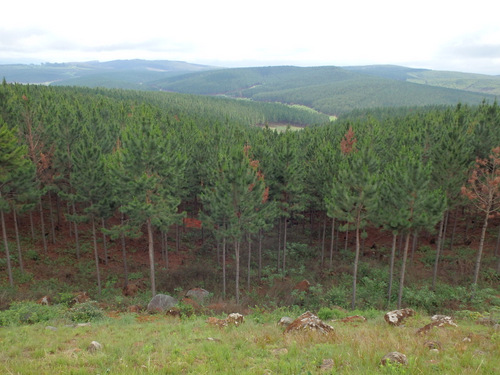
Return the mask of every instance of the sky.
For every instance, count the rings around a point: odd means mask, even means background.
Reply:
[[[497,0],[477,0],[470,2],[443,0],[422,0],[416,1],[394,0],[301,0],[175,0],[142,0],[138,1],[92,0],[80,1],[62,0],[5,0],[2,5],[2,15],[0,25],[0,64],[91,61],[107,61],[120,59],[173,60],[224,67],[286,65],[307,66],[333,65],[337,66],[387,64],[429,69],[500,75],[500,27]]]

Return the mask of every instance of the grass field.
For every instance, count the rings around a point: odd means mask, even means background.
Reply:
[[[457,319],[458,327],[436,328],[424,336],[416,336],[416,330],[431,321],[427,315],[417,314],[400,327],[389,326],[383,319],[383,311],[379,314],[369,313],[367,322],[354,324],[337,321],[329,322],[334,328],[334,334],[327,336],[300,333],[284,334],[284,329],[276,324],[281,316],[288,315],[295,319],[302,311],[296,310],[280,310],[269,313],[257,310],[246,316],[243,325],[220,328],[206,324],[207,316],[194,316],[183,318],[133,313],[111,314],[86,326],[73,326],[63,319],[26,326],[0,327],[0,374],[247,374],[498,374],[500,362],[500,331],[494,327],[480,325],[470,320]],[[396,351],[406,354],[409,362],[407,366],[393,365],[382,367],[379,362],[386,353]],[[442,350],[438,352],[430,351],[423,343],[433,340],[441,342]],[[103,345],[101,350],[91,352],[86,349],[94,340]],[[330,369],[321,369],[324,360],[334,360]]]

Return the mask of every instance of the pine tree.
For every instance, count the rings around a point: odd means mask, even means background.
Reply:
[[[484,159],[478,158],[474,168],[466,185],[462,187],[462,194],[471,200],[477,210],[484,213],[484,217],[478,251],[476,257],[471,298],[474,297],[477,287],[485,238],[489,220],[497,215],[500,211],[500,147],[497,147],[492,150],[488,159]]]
[[[139,109],[138,119],[132,117],[123,132],[120,146],[116,150],[110,164],[117,184],[118,201],[122,212],[128,216],[130,224],[138,230],[145,224],[147,233],[150,270],[150,278],[152,294],[156,294],[154,243],[153,233],[155,228],[165,228],[181,218],[182,214],[177,213],[177,209],[180,203],[179,188],[184,172],[185,156],[181,154],[175,146],[175,136],[158,122],[150,108],[144,107]]]
[[[263,177],[259,172],[258,163],[250,158],[248,152],[248,147],[244,148],[236,146],[230,149],[227,155],[221,155],[220,167],[218,175],[212,186],[207,186],[202,193],[201,198],[204,205],[204,213],[202,217],[205,223],[216,229],[224,247],[226,239],[234,244],[236,273],[235,280],[235,289],[236,303],[240,302],[240,290],[239,286],[241,245],[246,233],[255,233],[263,225],[269,212],[267,208],[267,192]]]
[[[22,177],[28,179],[30,178],[29,169],[31,165],[27,156],[27,151],[26,147],[19,145],[18,139],[15,135],[14,130],[10,130],[0,117],[0,217],[4,247],[6,258],[8,276],[10,285],[13,286],[14,282],[12,272],[12,268],[8,243],[4,213],[9,211],[10,207],[4,189],[9,188],[9,184],[16,178]]]
[[[353,285],[351,305],[354,310],[356,303],[357,272],[361,245],[361,231],[367,224],[378,197],[379,182],[378,177],[379,167],[377,156],[371,147],[372,139],[367,138],[359,145],[351,126],[340,143],[343,158],[338,166],[338,172],[334,178],[331,191],[325,198],[329,216],[347,222],[346,231],[351,224],[355,230],[356,238],[355,258],[353,268]]]

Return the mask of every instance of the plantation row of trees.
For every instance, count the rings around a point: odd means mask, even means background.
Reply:
[[[4,82],[0,89],[0,194],[0,209],[8,278],[13,285],[8,236],[17,238],[19,268],[23,268],[18,222],[30,223],[31,235],[40,239],[42,252],[47,253],[48,242],[56,242],[56,228],[68,222],[75,242],[75,258],[80,259],[79,231],[82,223],[90,223],[98,290],[101,286],[99,254],[98,236],[109,236],[120,241],[124,260],[124,279],[127,284],[127,238],[143,238],[148,244],[151,291],[156,295],[155,264],[160,242],[162,261],[168,264],[167,233],[180,225],[186,216],[202,219],[204,231],[212,233],[221,252],[223,278],[222,295],[226,295],[226,259],[229,251],[233,251],[236,279],[235,300],[239,303],[241,250],[244,243],[250,257],[254,240],[258,241],[258,276],[262,269],[262,239],[273,227],[280,233],[276,258],[276,272],[285,275],[289,270],[287,242],[291,224],[312,213],[311,220],[323,222],[323,245],[317,260],[325,267],[332,265],[333,237],[327,254],[325,236],[330,229],[353,232],[356,240],[353,270],[352,307],[356,305],[357,270],[363,238],[368,227],[390,232],[394,237],[391,259],[391,286],[394,269],[396,238],[402,234],[405,240],[399,287],[398,306],[402,304],[406,262],[411,236],[438,231],[433,285],[440,281],[437,277],[444,230],[458,210],[483,210],[484,228],[472,284],[478,284],[483,244],[489,219],[498,209],[498,147],[500,143],[500,109],[496,103],[413,112],[407,115],[349,120],[309,127],[300,132],[279,132],[247,125],[249,112],[242,111],[239,119],[229,103],[230,118],[219,103],[194,97],[161,93],[139,93],[124,91],[9,85]],[[13,220],[14,234],[7,233],[7,220]],[[40,229],[33,225],[33,215],[40,217]]]

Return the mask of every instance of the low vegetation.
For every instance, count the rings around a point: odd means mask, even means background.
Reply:
[[[348,323],[324,320],[334,328],[333,334],[325,335],[310,333],[283,333],[284,329],[276,324],[282,316],[296,317],[304,311],[300,309],[279,309],[269,312],[258,309],[247,312],[243,325],[220,328],[206,323],[208,315],[175,316],[107,312],[107,316],[88,316],[89,325],[75,325],[58,306],[52,306],[45,309],[52,312],[53,318],[27,325],[20,322],[0,329],[0,372],[16,374],[36,373],[41,374],[102,374],[109,373],[132,374],[257,374],[313,374],[317,373],[340,374],[366,373],[375,374],[404,374],[427,373],[466,374],[495,374],[498,369],[498,353],[500,349],[500,333],[496,327],[475,324],[475,316],[459,315],[456,320],[458,327],[437,328],[423,336],[416,335],[416,330],[431,321],[426,313],[420,313],[407,320],[405,326],[395,327],[387,325],[381,312],[366,311],[366,322]],[[380,366],[381,357],[392,351],[402,352],[408,359],[408,366],[394,364]],[[439,342],[440,350],[431,350],[424,344],[430,341]],[[94,340],[103,346],[99,351],[89,347]],[[335,309],[340,315],[346,313]]]

